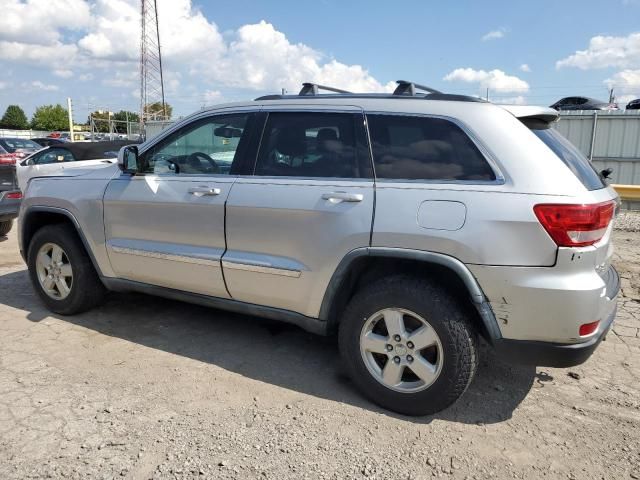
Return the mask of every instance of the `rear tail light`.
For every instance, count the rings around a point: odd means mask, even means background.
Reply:
[[[534,207],[534,212],[542,225],[558,246],[577,247],[592,245],[600,240],[604,235],[614,215],[615,207],[615,201],[613,200],[596,204],[539,204]]]
[[[19,157],[12,153],[7,153],[5,154],[0,154],[0,165],[14,165],[18,159]]]
[[[579,327],[579,335],[581,336],[585,336],[589,335],[593,333],[597,330],[599,325],[599,321],[584,324]]]
[[[20,191],[13,191],[15,192],[10,192],[5,195],[5,198],[8,199],[22,199],[22,192]]]

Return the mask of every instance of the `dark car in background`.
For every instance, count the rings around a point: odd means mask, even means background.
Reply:
[[[6,164],[15,165],[16,162],[34,153],[43,147],[39,144],[28,139],[6,137],[2,137],[0,140],[0,164]]]
[[[618,110],[618,105],[614,103],[611,103],[587,97],[580,96],[564,97],[549,107],[559,111],[576,110]]]
[[[629,102],[626,107],[626,110],[640,110],[640,98],[639,98]]]
[[[42,147],[46,147],[54,145],[58,145],[67,143],[67,140],[64,140],[60,138],[42,137],[40,138],[32,138],[31,140],[36,143],[37,143]]]
[[[15,161],[12,163],[0,163],[0,237],[5,236],[11,229],[13,224],[13,220],[17,217],[21,201],[22,195],[18,187],[16,173],[16,168]]]

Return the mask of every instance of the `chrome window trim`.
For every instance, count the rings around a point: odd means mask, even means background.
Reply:
[[[301,271],[297,270],[291,270],[246,263],[242,263],[226,260],[222,260],[222,266],[229,269],[246,271],[256,273],[261,273],[295,278],[299,278],[301,275]]]
[[[505,177],[498,165],[496,157],[467,124],[457,118],[444,115],[432,114],[411,113],[378,111],[364,111],[365,117],[369,115],[381,115],[394,116],[415,117],[439,119],[451,122],[458,127],[469,137],[473,144],[477,147],[496,177],[495,180],[467,180],[445,179],[396,179],[380,178],[376,177],[376,182],[391,183],[434,183],[484,185],[502,185],[506,183]],[[369,132],[369,126],[367,121],[367,132]],[[369,137],[371,149],[373,148]]]
[[[129,248],[111,245],[110,248],[112,252],[117,253],[164,260],[175,261],[183,263],[220,267],[220,259],[213,259],[194,256],[190,256],[166,253],[162,252]]]

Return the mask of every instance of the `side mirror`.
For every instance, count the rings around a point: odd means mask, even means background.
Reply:
[[[126,173],[137,173],[139,170],[139,162],[138,147],[135,145],[129,145],[121,148],[118,154],[117,163],[120,170]]]

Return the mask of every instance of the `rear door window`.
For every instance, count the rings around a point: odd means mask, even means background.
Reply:
[[[364,147],[363,116],[350,113],[297,112],[275,112],[269,113],[254,174],[258,176],[279,176],[296,177],[371,178],[370,160]],[[356,128],[359,117],[360,129]]]
[[[552,150],[575,175],[588,190],[596,190],[606,187],[603,181],[587,158],[568,140],[554,128],[550,128],[547,124],[542,124],[530,123],[529,126],[531,130],[548,148]]]
[[[440,118],[411,116],[371,114],[367,116],[372,148],[376,178],[385,179],[451,181],[491,181],[497,179],[494,172],[479,149],[462,129],[451,121]]]

